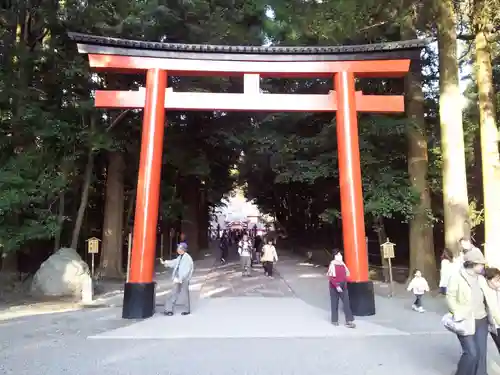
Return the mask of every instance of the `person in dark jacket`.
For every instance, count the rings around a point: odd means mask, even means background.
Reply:
[[[228,236],[226,232],[223,232],[222,236],[220,240],[219,246],[220,250],[220,261],[221,263],[225,263],[228,255],[229,241],[229,240]]]
[[[327,275],[329,279],[329,286],[331,306],[331,323],[338,326],[339,322],[338,312],[339,306],[339,300],[342,300],[343,308],[345,316],[346,327],[351,328],[355,328],[354,319],[351,309],[347,287],[347,282],[349,275],[349,271],[343,260],[342,254],[339,249],[334,249],[333,254],[334,258],[330,263]]]
[[[263,242],[262,237],[257,235],[254,239],[254,247],[255,259],[257,263],[258,263],[262,262],[260,261],[262,250]]]

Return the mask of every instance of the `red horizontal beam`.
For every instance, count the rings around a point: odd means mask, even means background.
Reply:
[[[165,108],[171,110],[196,110],[249,111],[288,112],[331,112],[337,110],[337,101],[335,91],[327,95],[307,94],[278,94],[210,93],[188,92],[174,92],[167,89],[165,101]],[[404,111],[404,97],[389,95],[364,95],[360,92],[356,92],[356,110],[360,112],[383,113],[395,113]],[[95,106],[102,108],[143,108],[145,103],[145,91],[99,91],[95,91]]]
[[[331,77],[335,73],[342,71],[354,72],[357,77],[402,77],[408,72],[410,65],[410,59],[394,60],[348,61],[305,61],[301,62],[265,61],[237,61],[182,59],[144,57],[113,55],[89,54],[89,63],[92,68],[103,71],[112,71],[124,73],[135,73],[151,69],[158,69],[167,70],[170,75],[196,75],[211,76],[218,75],[222,76],[237,75],[248,73],[274,77]]]

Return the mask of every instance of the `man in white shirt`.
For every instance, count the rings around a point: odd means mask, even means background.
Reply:
[[[187,252],[188,247],[186,243],[182,242],[178,244],[177,249],[178,256],[176,259],[167,261],[162,261],[163,265],[168,268],[173,268],[172,278],[173,284],[173,288],[166,300],[164,314],[171,317],[174,313],[174,308],[181,311],[181,315],[186,315],[190,314],[190,304],[189,285],[194,269],[194,263],[192,257]]]

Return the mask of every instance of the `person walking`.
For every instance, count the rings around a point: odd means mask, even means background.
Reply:
[[[478,250],[480,251],[472,242],[470,239],[464,237],[459,240],[459,245],[460,251],[464,254],[471,250]]]
[[[441,257],[440,272],[439,290],[442,295],[446,295],[446,291],[448,283],[452,273],[456,269],[453,256],[450,250],[444,249]]]
[[[251,264],[252,248],[252,244],[249,240],[247,235],[245,234],[239,242],[238,245],[238,253],[240,257],[240,261],[242,269],[242,276],[251,276]]]
[[[229,240],[228,236],[226,232],[224,232],[221,237],[220,240],[219,244],[220,254],[220,263],[222,264],[226,263],[227,255],[228,257]]]
[[[273,277],[273,269],[274,263],[278,261],[278,257],[276,249],[273,243],[273,240],[269,238],[264,246],[263,245],[262,252],[261,260],[264,269],[265,275],[271,278]]]
[[[495,322],[500,322],[497,306],[486,280],[482,275],[486,261],[481,251],[475,247],[465,252],[463,266],[458,272],[451,275],[447,288],[447,304],[453,320],[458,327],[455,332],[462,348],[462,355],[458,363],[455,375],[487,375],[487,343],[489,320],[490,313]]]
[[[339,249],[334,249],[333,254],[334,259],[330,263],[327,275],[329,279],[329,285],[331,308],[331,321],[333,325],[338,326],[339,322],[338,312],[339,306],[339,300],[342,300],[343,308],[345,316],[346,327],[351,328],[355,328],[354,319],[350,305],[349,297],[347,287],[347,280],[349,276],[349,271],[343,260],[343,257]]]
[[[412,309],[416,311],[421,313],[425,312],[425,311],[422,305],[422,298],[424,294],[430,290],[427,280],[423,277],[421,271],[417,269],[414,273],[414,276],[408,285],[407,290],[412,292],[415,297],[415,301],[413,305],[412,304]]]
[[[173,284],[173,288],[165,303],[164,314],[168,316],[172,316],[175,310],[181,311],[181,315],[189,315],[191,311],[190,301],[189,286],[194,269],[194,263],[192,257],[187,253],[188,247],[186,243],[183,242],[178,244],[177,249],[178,257],[173,260],[162,261],[163,265],[168,268],[173,268],[172,278]]]
[[[254,250],[256,261],[257,263],[261,263],[262,247],[262,245],[263,241],[261,236],[260,235],[256,235],[254,239]]]
[[[488,286],[493,296],[492,298],[492,302],[496,302],[496,306],[489,306],[490,320],[489,318],[491,336],[500,354],[500,322],[497,322],[494,317],[496,316],[495,312],[496,310],[500,316],[499,308],[500,310],[500,270],[496,268],[491,268],[489,267],[485,269],[484,275],[487,281]]]

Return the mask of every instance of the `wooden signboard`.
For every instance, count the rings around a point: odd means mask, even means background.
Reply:
[[[91,254],[91,275],[93,279],[95,272],[95,254],[98,254],[99,250],[99,245],[100,239],[99,239],[95,237],[92,237],[87,240],[87,245],[88,253]]]
[[[92,237],[87,240],[87,245],[88,253],[91,254],[97,254],[99,251],[99,245],[100,239],[96,238],[97,237]]]
[[[393,285],[392,262],[392,259],[395,258],[395,244],[390,242],[388,237],[385,243],[381,245],[383,256],[383,258],[387,260],[388,264],[389,271],[390,293],[391,298],[394,294]]]
[[[381,245],[383,251],[383,255],[384,259],[392,259],[395,257],[395,253],[394,248],[395,248],[395,244],[390,242],[388,237],[387,240],[384,244]]]

